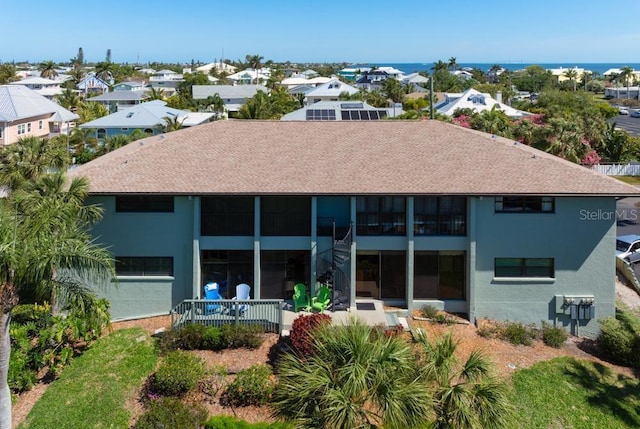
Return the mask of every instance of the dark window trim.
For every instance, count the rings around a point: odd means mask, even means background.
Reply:
[[[406,222],[407,200],[405,196],[400,197],[391,195],[392,196],[368,196],[356,197],[364,200],[365,210],[357,210],[356,217],[356,233],[363,236],[382,235],[402,236],[406,235]],[[401,211],[393,211],[393,201],[391,205],[392,210],[388,211],[383,210],[383,202],[387,198],[403,198],[403,207]],[[365,209],[369,205],[366,200],[377,199],[377,209],[371,211]]]
[[[495,197],[494,204],[495,213],[555,213],[555,198],[547,196],[501,196]],[[509,208],[505,208],[506,198],[509,202]]]
[[[555,278],[555,258],[517,258],[505,257],[503,258],[494,258],[494,277],[499,278]],[[510,269],[508,275],[502,270],[506,267],[497,265],[499,261],[506,261],[510,260],[517,264],[507,266],[506,268]],[[548,262],[548,266],[532,265],[528,265],[526,261],[535,261],[542,261],[546,260]],[[543,269],[547,269],[546,276],[538,273]],[[512,271],[517,268],[519,272],[515,273]]]
[[[115,258],[116,262],[116,272],[117,276],[166,276],[173,277],[174,273],[174,258],[165,256],[161,257],[144,257],[120,256]]]
[[[116,212],[126,213],[127,212],[163,212],[170,213],[174,212],[174,196],[156,195],[120,195],[115,197],[116,199]]]
[[[444,197],[442,196],[425,196],[421,197],[414,197],[414,235],[419,236],[465,236],[467,233],[466,227],[467,223],[467,197],[451,196]],[[436,198],[436,213],[422,213],[418,211],[416,202],[420,199],[427,199],[429,198]],[[453,210],[445,211],[442,208],[442,200],[445,198],[460,199],[464,201],[464,208],[459,212]],[[427,223],[433,223],[434,227],[433,232],[427,227]],[[449,232],[446,229],[447,223],[450,228]],[[457,229],[451,223],[459,225]]]

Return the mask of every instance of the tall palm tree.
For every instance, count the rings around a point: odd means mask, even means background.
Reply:
[[[588,87],[587,89],[588,80],[593,77],[593,72],[586,70],[585,69],[582,75],[582,79],[584,86],[584,90],[587,91]]]
[[[84,123],[89,122],[98,118],[106,116],[109,114],[108,108],[99,103],[92,101],[83,101],[78,104],[77,109],[77,113],[80,117],[78,121],[80,124]]]
[[[623,82],[626,86],[627,92],[626,90],[627,96],[628,99],[629,97],[629,87],[630,81],[634,75],[634,71],[631,67],[627,66],[625,66],[620,69],[620,73],[618,75],[618,79]]]
[[[156,88],[152,87],[148,93],[149,97],[149,101],[156,100],[164,100],[165,98],[165,91],[161,88]]]
[[[255,55],[246,55],[246,61],[249,66],[254,70],[256,74],[255,82],[257,85],[258,81],[258,72],[259,70],[262,66],[262,60],[265,58],[257,54]]]
[[[164,132],[171,132],[176,131],[182,128],[183,127],[184,117],[181,121],[178,116],[167,116],[163,118],[164,122],[163,128]]]
[[[63,92],[55,96],[56,101],[63,107],[67,109],[72,111],[76,111],[78,106],[81,101],[80,97],[79,97],[78,93],[70,88],[66,88]]]
[[[49,60],[40,63],[39,68],[41,77],[46,78],[53,79],[58,76],[58,72],[56,70],[56,65],[53,61]]]
[[[573,91],[575,92],[577,88],[576,88],[578,73],[576,69],[575,68],[571,68],[566,70],[565,70],[563,74],[573,85]]]
[[[278,367],[279,383],[274,396],[275,415],[295,423],[297,427],[320,428],[415,428],[423,426],[432,412],[432,403],[428,387],[420,376],[412,349],[404,340],[397,337],[387,337],[356,319],[352,319],[348,325],[338,326],[323,326],[314,331],[313,343],[317,352],[314,356],[299,357],[292,353],[284,355]]]
[[[443,60],[439,60],[436,62],[434,62],[434,66],[431,67],[431,71],[432,69],[435,73],[437,71],[448,70],[448,64],[442,61]]]
[[[433,429],[502,429],[509,420],[511,409],[507,398],[508,388],[506,384],[492,375],[490,361],[479,350],[473,350],[464,363],[460,363],[455,353],[458,344],[449,333],[431,343],[422,332],[418,337],[418,343],[424,354],[423,369],[426,379],[430,380],[435,389],[434,396],[436,417]]]
[[[4,63],[6,64],[0,64],[0,84],[7,84],[19,80],[19,78],[16,73],[16,67],[11,64]]]
[[[113,81],[115,73],[115,65],[108,61],[103,62],[96,63],[95,70],[96,77],[97,77],[106,82],[110,83]]]
[[[458,69],[459,65],[458,65],[456,57],[451,57],[448,61],[448,62],[447,66],[450,71],[455,71]]]
[[[106,285],[108,280],[115,277],[113,258],[107,250],[96,245],[86,227],[99,218],[101,211],[96,207],[85,207],[83,202],[89,192],[87,180],[76,178],[67,183],[63,172],[45,173],[46,169],[41,169],[31,175],[29,180],[13,190],[0,204],[0,428],[11,428],[11,398],[8,383],[8,372],[10,353],[10,333],[11,310],[19,301],[19,291],[24,288],[35,290],[42,297],[53,298],[57,308],[62,308],[72,303],[78,308],[89,308],[96,298],[89,288],[99,285]],[[11,182],[12,171],[5,170],[0,173],[0,181],[5,183]],[[56,159],[52,154],[42,154],[42,159],[36,160],[38,165],[46,165],[46,159]]]

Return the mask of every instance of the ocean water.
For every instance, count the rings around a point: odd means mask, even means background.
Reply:
[[[577,67],[596,73],[602,76],[607,70],[614,68],[620,68],[628,66],[635,70],[640,70],[640,63],[460,63],[459,68],[467,67],[480,69],[486,72],[494,65],[497,64],[506,69],[513,71],[520,70],[532,65],[538,65],[546,69],[570,68]],[[434,62],[429,63],[372,63],[368,64],[364,63],[354,65],[349,67],[367,66],[366,67],[378,66],[376,67],[388,66],[393,67],[404,72],[405,74],[424,71],[431,73]]]

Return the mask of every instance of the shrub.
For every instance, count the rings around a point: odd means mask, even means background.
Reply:
[[[285,423],[266,423],[264,422],[250,423],[244,420],[239,420],[230,416],[213,416],[207,422],[204,427],[206,429],[283,429],[292,428],[292,426]]]
[[[561,327],[552,325],[546,321],[542,321],[542,338],[544,343],[549,346],[556,348],[560,348],[565,341],[567,340],[568,336],[567,332]]]
[[[259,347],[262,343],[264,339],[262,335],[264,332],[263,328],[258,325],[248,324],[227,324],[222,326],[222,335],[225,346],[229,348],[245,348],[254,349]]]
[[[525,345],[530,346],[535,338],[535,334],[532,329],[519,322],[506,322],[501,326],[500,331],[500,337],[505,340],[515,345]]]
[[[252,367],[239,371],[235,379],[227,385],[220,399],[221,404],[225,406],[239,406],[262,405],[268,403],[274,391],[275,385],[273,374],[270,368],[265,365],[254,365]]]
[[[203,340],[206,329],[207,329],[205,325],[200,324],[196,323],[190,323],[179,328],[177,333],[178,337],[178,347],[185,350],[195,350],[203,348]]]
[[[200,379],[204,377],[205,373],[205,368],[204,363],[201,358],[181,350],[177,350],[171,352],[166,356],[155,374],[153,385],[154,392],[161,394],[173,396],[181,396],[194,388]]]
[[[599,349],[604,356],[620,364],[635,367],[640,367],[640,319],[631,313],[624,311],[618,311],[615,318],[611,317],[606,318],[600,321],[600,326],[601,330],[597,341]]]
[[[225,347],[225,342],[222,331],[220,328],[214,326],[210,326],[205,329],[203,334],[202,341],[202,348],[206,350],[212,350],[216,351],[221,350]]]
[[[329,315],[320,313],[315,313],[308,315],[300,315],[293,321],[290,333],[291,346],[295,352],[302,356],[308,356],[315,353],[315,348],[313,344],[313,331],[325,324],[330,324],[331,318]]]
[[[425,305],[421,310],[422,316],[430,319],[435,317],[438,313],[438,309],[435,307],[431,305]]]
[[[166,397],[150,402],[148,410],[141,416],[133,427],[136,429],[152,429],[161,428],[184,429],[191,429],[200,427],[205,424],[208,414],[205,408],[199,404],[186,404],[176,398]]]

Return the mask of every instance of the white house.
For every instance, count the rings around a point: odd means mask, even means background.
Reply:
[[[469,108],[479,113],[495,108],[501,111],[511,118],[518,118],[529,115],[529,113],[515,109],[503,103],[500,95],[498,100],[492,98],[490,94],[486,93],[482,93],[472,88],[460,93],[449,93],[445,94],[445,99],[440,103],[435,105],[436,112],[452,117],[456,110]]]

